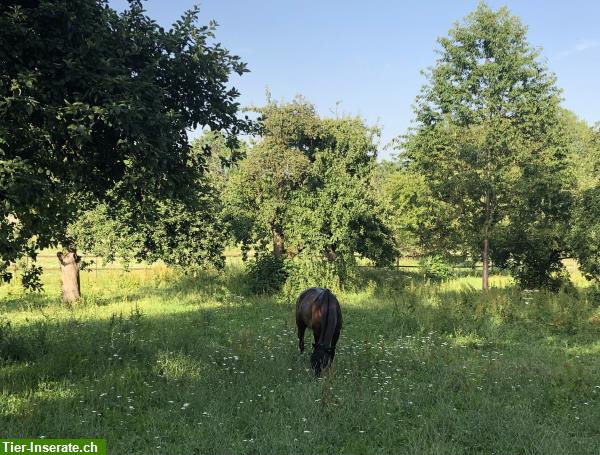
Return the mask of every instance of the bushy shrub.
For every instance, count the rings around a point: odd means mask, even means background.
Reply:
[[[340,281],[334,264],[325,260],[316,259],[303,255],[297,255],[288,265],[288,270],[289,274],[282,291],[284,299],[288,301],[292,301],[304,290],[311,287],[324,287],[337,290],[340,286]]]
[[[444,258],[438,255],[428,256],[420,260],[419,263],[421,273],[427,278],[434,280],[440,280],[448,278],[452,275],[452,268],[444,259]]]
[[[541,289],[555,292],[572,287],[568,272],[560,260],[556,253],[556,258],[549,254],[547,256],[531,254],[527,256],[511,257],[507,262],[507,266],[515,280],[521,289]]]
[[[278,292],[282,287],[288,276],[285,260],[282,258],[276,258],[271,254],[265,253],[259,255],[248,264],[248,284],[251,292],[257,294],[272,294]]]
[[[304,251],[287,262],[288,277],[282,289],[281,296],[283,300],[287,302],[294,301],[303,290],[312,287],[318,287],[329,288],[335,293],[354,288],[360,284],[361,280],[357,272],[355,260],[353,256],[338,255],[334,260],[329,260],[322,256],[316,255],[308,251]]]
[[[562,250],[562,240],[559,235],[549,236],[527,237],[527,233],[514,233],[496,243],[493,252],[494,263],[500,268],[508,270],[515,281],[521,289],[534,289],[555,292],[570,287],[570,277],[562,261],[564,254]]]

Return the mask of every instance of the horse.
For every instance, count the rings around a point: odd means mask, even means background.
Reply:
[[[311,358],[311,364],[316,376],[319,376],[322,370],[333,362],[336,346],[342,326],[342,315],[338,300],[329,289],[316,287],[307,289],[301,293],[296,302],[296,321],[298,330],[299,346],[300,353],[304,353],[304,334],[307,327],[311,328],[314,336],[313,351]]]

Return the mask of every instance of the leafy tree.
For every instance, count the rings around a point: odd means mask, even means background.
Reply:
[[[475,11],[451,29],[448,37],[439,38],[440,56],[434,67],[427,72],[428,82],[416,100],[416,127],[403,144],[404,152],[403,159],[408,159],[412,170],[424,176],[433,197],[445,204],[446,216],[440,219],[441,224],[451,219],[457,248],[483,260],[482,288],[488,289],[488,273],[490,253],[497,254],[499,263],[512,264],[515,273],[547,239],[547,233],[568,216],[568,192],[564,189],[566,141],[561,133],[559,113],[559,93],[554,78],[539,59],[539,52],[527,43],[525,26],[504,7],[494,12],[484,3],[480,3]],[[548,260],[556,265],[560,257],[553,247]],[[549,278],[548,261],[542,262],[541,277]]]
[[[192,141],[191,145],[196,155],[205,157],[204,170],[204,175],[206,179],[216,190],[220,194],[225,188],[231,174],[231,170],[235,164],[246,156],[247,148],[246,142],[237,140],[233,141],[220,131],[212,131],[208,130],[203,132],[199,137]]]
[[[200,190],[196,187],[198,193],[186,201],[164,198],[146,200],[142,211],[125,201],[116,209],[106,204],[99,204],[95,208],[84,213],[70,226],[68,231],[74,245],[85,251],[102,257],[104,262],[119,260],[127,267],[131,261],[144,261],[150,263],[160,260],[169,265],[180,267],[188,271],[194,271],[200,268],[224,266],[223,248],[226,242],[226,235],[220,212],[220,203],[217,192],[212,188],[204,188]]]
[[[293,194],[287,231],[296,251],[308,250],[314,254],[321,253],[331,260],[338,260],[343,264],[351,265],[354,261],[354,252],[381,265],[389,264],[395,259],[397,252],[391,237],[391,233],[384,224],[370,185],[375,168],[377,129],[366,127],[360,118],[338,118],[322,120],[323,129],[328,138],[325,147],[316,151],[305,184]]]
[[[588,279],[596,281],[596,285],[600,284],[600,124],[597,124],[594,129],[583,130],[583,134],[579,136],[583,145],[581,152],[577,157],[578,184],[569,238],[571,250],[577,258],[581,270]]]
[[[280,105],[270,100],[264,108],[254,108],[262,115],[262,131],[261,140],[253,145],[245,159],[231,176],[224,198],[226,217],[229,221],[235,239],[242,243],[244,253],[255,244],[260,244],[262,249],[271,242],[274,257],[280,257],[286,252],[284,227],[292,193],[300,188],[306,180],[311,161],[318,146],[322,144],[322,131],[320,123],[313,106],[307,103],[302,98],[297,98],[291,103]]]
[[[278,104],[271,101],[259,111],[263,118],[262,137],[248,152],[247,157],[231,175],[224,197],[225,211],[236,240],[241,242],[245,251],[253,247],[260,251],[271,245],[274,258],[301,255],[311,261],[325,260],[339,265],[338,276],[344,275],[342,270],[353,264],[355,252],[381,263],[391,262],[396,254],[389,232],[382,222],[375,204],[370,184],[376,156],[375,138],[378,131],[365,126],[361,120],[352,118],[322,119],[315,113],[314,107],[298,97],[291,103]]]
[[[78,220],[69,227],[69,233],[80,249],[102,257],[105,262],[119,260],[127,267],[132,260],[152,262],[160,260],[170,265],[192,270],[202,267],[220,267],[224,266],[223,248],[227,241],[226,229],[222,218],[220,197],[226,183],[230,167],[244,152],[243,144],[231,143],[222,132],[206,131],[192,142],[190,153],[201,171],[185,199],[164,199],[145,200],[146,206],[142,211],[123,200],[118,207],[101,204],[81,215]]]
[[[382,209],[384,222],[393,234],[395,243],[400,251],[416,255],[425,254],[436,254],[446,255],[454,249],[455,242],[450,235],[457,229],[451,225],[455,220],[448,219],[446,223],[438,222],[448,213],[443,202],[434,198],[424,176],[407,167],[406,163],[388,162],[383,162],[378,165],[374,180],[376,198]]]
[[[598,184],[599,180],[597,170],[597,164],[600,159],[600,142],[598,139],[598,131],[593,129],[584,121],[580,119],[572,112],[566,109],[561,109],[559,113],[560,115],[562,130],[569,151],[566,156],[570,173],[570,181],[571,191],[575,193],[579,193]]]
[[[186,132],[189,128],[204,127],[234,135],[248,127],[248,122],[237,117],[237,90],[226,88],[230,73],[245,73],[245,65],[218,43],[213,43],[215,24],[197,26],[198,8],[191,9],[167,31],[145,15],[141,2],[131,0],[129,9],[118,15],[104,0],[44,0],[32,3],[12,0],[0,5],[0,145],[0,272],[5,280],[12,278],[6,266],[25,254],[34,259],[39,249],[59,244],[65,249],[63,256],[77,267],[77,253],[67,228],[83,212],[103,203],[113,211],[128,213],[129,228],[152,229],[153,218],[169,217],[168,212],[182,209],[175,203],[203,207],[198,201],[189,201],[204,191],[196,185],[204,165],[190,151]],[[166,209],[154,213],[157,203]]]

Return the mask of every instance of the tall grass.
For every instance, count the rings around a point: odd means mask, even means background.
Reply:
[[[201,454],[349,453],[353,454],[424,453],[596,453],[600,452],[600,310],[585,288],[554,294],[518,291],[507,277],[493,277],[491,292],[482,295],[477,277],[463,277],[432,283],[417,275],[362,269],[362,287],[338,294],[345,320],[334,367],[318,380],[313,377],[307,356],[297,353],[293,300],[249,295],[240,267],[230,267],[225,274],[185,277],[165,268],[130,272],[106,271],[82,275],[83,302],[70,307],[60,304],[57,274],[45,274],[46,294],[26,294],[15,284],[0,286],[0,437],[106,437],[112,454]]]

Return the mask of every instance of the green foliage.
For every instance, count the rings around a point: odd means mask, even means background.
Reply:
[[[252,293],[257,294],[274,294],[280,290],[288,277],[288,273],[284,259],[280,257],[277,258],[267,253],[263,253],[249,262],[248,267],[248,272],[247,276],[249,281],[249,288]]]
[[[222,268],[224,264],[223,250],[227,235],[221,213],[222,209],[220,198],[229,170],[230,161],[244,151],[241,146],[228,144],[227,139],[222,133],[208,132],[192,143],[191,154],[201,172],[196,178],[185,197],[179,198],[148,198],[141,204],[134,201],[121,200],[117,206],[100,204],[84,213],[69,228],[69,233],[75,244],[84,251],[103,257],[104,263],[119,260],[126,266],[133,260],[151,262],[160,260],[170,265],[197,272],[199,268],[212,267]]]
[[[565,236],[561,229],[560,236],[550,230],[538,232],[532,231],[521,231],[519,225],[515,225],[511,236],[497,240],[494,257],[496,266],[507,269],[522,289],[544,289],[556,292],[561,288],[570,286],[570,279],[562,260],[561,254],[565,249]]]
[[[129,229],[126,223],[121,223],[116,219],[110,217],[108,208],[105,204],[101,204],[82,214],[70,227],[70,234],[80,249],[95,255],[102,256],[104,263],[113,262],[118,258],[126,265],[134,258],[143,240],[141,235]]]
[[[310,164],[310,159],[317,145],[321,143],[320,137],[321,133],[320,123],[313,106],[307,103],[300,97],[291,102],[280,106],[269,100],[267,106],[256,110],[262,115],[262,128],[261,140],[253,145],[246,157],[232,173],[223,197],[225,218],[236,241],[241,242],[245,251],[257,243],[262,248],[272,242],[274,254],[283,255],[285,247],[284,225],[291,196],[305,182]]]
[[[274,257],[303,255],[313,258],[322,258],[340,264],[351,264],[355,252],[380,264],[390,263],[397,256],[391,234],[383,222],[372,192],[371,179],[375,163],[377,130],[366,127],[359,118],[320,119],[313,107],[300,97],[289,103],[278,104],[269,100],[267,106],[258,110],[262,116],[262,138],[248,150],[247,156],[231,174],[223,197],[225,217],[235,240],[242,243],[243,251],[253,248],[262,252],[271,244]],[[334,270],[344,269],[334,265]]]
[[[449,278],[452,274],[452,266],[445,261],[443,257],[438,255],[432,256],[427,256],[423,258],[419,261],[420,272],[427,278],[435,280],[441,280]]]
[[[570,234],[571,246],[579,262],[580,268],[587,278],[600,282],[600,186],[585,190],[578,199],[575,208],[572,221],[572,226]]]
[[[397,252],[390,231],[383,223],[381,210],[376,203],[371,184],[375,164],[377,129],[367,128],[359,118],[344,118],[342,119],[327,119],[323,121],[323,129],[330,136],[331,147],[316,151],[306,183],[294,194],[290,205],[287,226],[288,238],[295,250],[308,249],[313,254],[324,253],[329,260],[341,259],[341,263],[350,264],[355,253],[372,260],[378,265],[388,265],[396,258]]]
[[[561,125],[558,90],[554,78],[539,58],[539,52],[527,43],[525,26],[504,7],[494,12],[484,3],[480,3],[475,11],[451,29],[448,36],[438,40],[441,47],[436,64],[427,72],[428,82],[417,99],[416,112],[417,127],[402,143],[401,160],[407,160],[411,171],[423,176],[431,196],[443,210],[437,210],[432,225],[423,230],[425,239],[442,241],[443,249],[449,244],[462,253],[468,253],[474,258],[480,257],[484,240],[489,240],[492,259],[509,257],[512,262],[528,270],[538,265],[536,248],[520,247],[518,242],[535,243],[538,239],[557,248],[549,257],[557,261],[564,246],[565,223],[569,215],[570,199],[565,157],[568,149]],[[543,270],[538,270],[537,276],[550,276]]]
[[[453,238],[447,234],[455,228],[450,220],[447,225],[437,221],[441,218],[445,219],[445,203],[432,196],[431,190],[424,176],[407,167],[407,163],[397,162],[384,162],[377,165],[374,180],[375,197],[382,209],[384,222],[393,234],[395,243],[401,252],[417,255],[424,253],[445,253],[452,250],[455,245]]]
[[[339,292],[344,288],[349,289],[355,281],[355,274],[353,269],[354,261],[347,263],[343,257],[339,257],[332,261],[326,259],[320,256],[315,257],[307,250],[294,257],[294,260],[288,262],[288,276],[281,292],[281,299],[285,302],[292,302],[298,297],[301,292],[310,287],[322,287],[331,289],[334,293]]]
[[[592,135],[578,162],[582,166],[586,166],[587,172],[583,173],[579,179],[569,237],[571,249],[579,261],[580,269],[588,279],[594,280],[596,284],[600,283],[600,130],[597,126]]]
[[[246,156],[246,152],[247,144],[229,136],[220,131],[204,131],[203,134],[192,141],[191,145],[194,155],[204,157],[202,164],[204,171],[204,176],[215,190],[220,193],[225,189],[228,180],[233,166],[240,160]]]
[[[100,204],[93,210],[87,211],[68,229],[73,240],[83,251],[102,257],[105,263],[119,260],[127,267],[131,261],[144,261],[150,263],[160,260],[169,265],[192,271],[207,267],[221,268],[224,264],[223,249],[226,240],[226,236],[219,213],[220,205],[216,194],[207,191],[189,199],[187,203],[176,200],[162,200],[146,201],[145,210],[137,212],[133,206],[122,203],[119,209],[114,211],[106,205]]]
[[[599,170],[600,156],[600,123],[594,127],[590,127],[586,122],[580,119],[573,113],[565,109],[561,109],[562,134],[567,138],[567,144],[570,150],[566,157],[569,163],[569,169],[572,175],[571,189],[577,194],[580,194],[586,190],[596,187],[600,184],[600,174]]]
[[[26,268],[22,271],[21,280],[22,285],[27,289],[34,291],[42,291],[42,285],[40,277],[42,270],[41,266],[33,264]]]
[[[102,202],[119,211],[123,203],[135,213],[156,209],[154,201],[187,203],[187,195],[203,193],[203,188],[196,185],[203,164],[190,150],[186,133],[189,128],[206,127],[214,131],[224,131],[233,136],[249,127],[248,121],[236,118],[238,91],[227,88],[230,73],[244,74],[246,65],[213,40],[216,24],[197,26],[198,8],[189,10],[167,31],[145,15],[141,2],[133,1],[125,11],[118,13],[103,2],[83,0],[52,0],[25,4],[16,1],[2,2],[0,9],[0,120],[0,275],[9,280],[7,265],[25,254],[35,260],[35,252],[48,246],[71,243],[66,227],[83,212]],[[134,222],[151,222],[152,213],[142,214]]]

